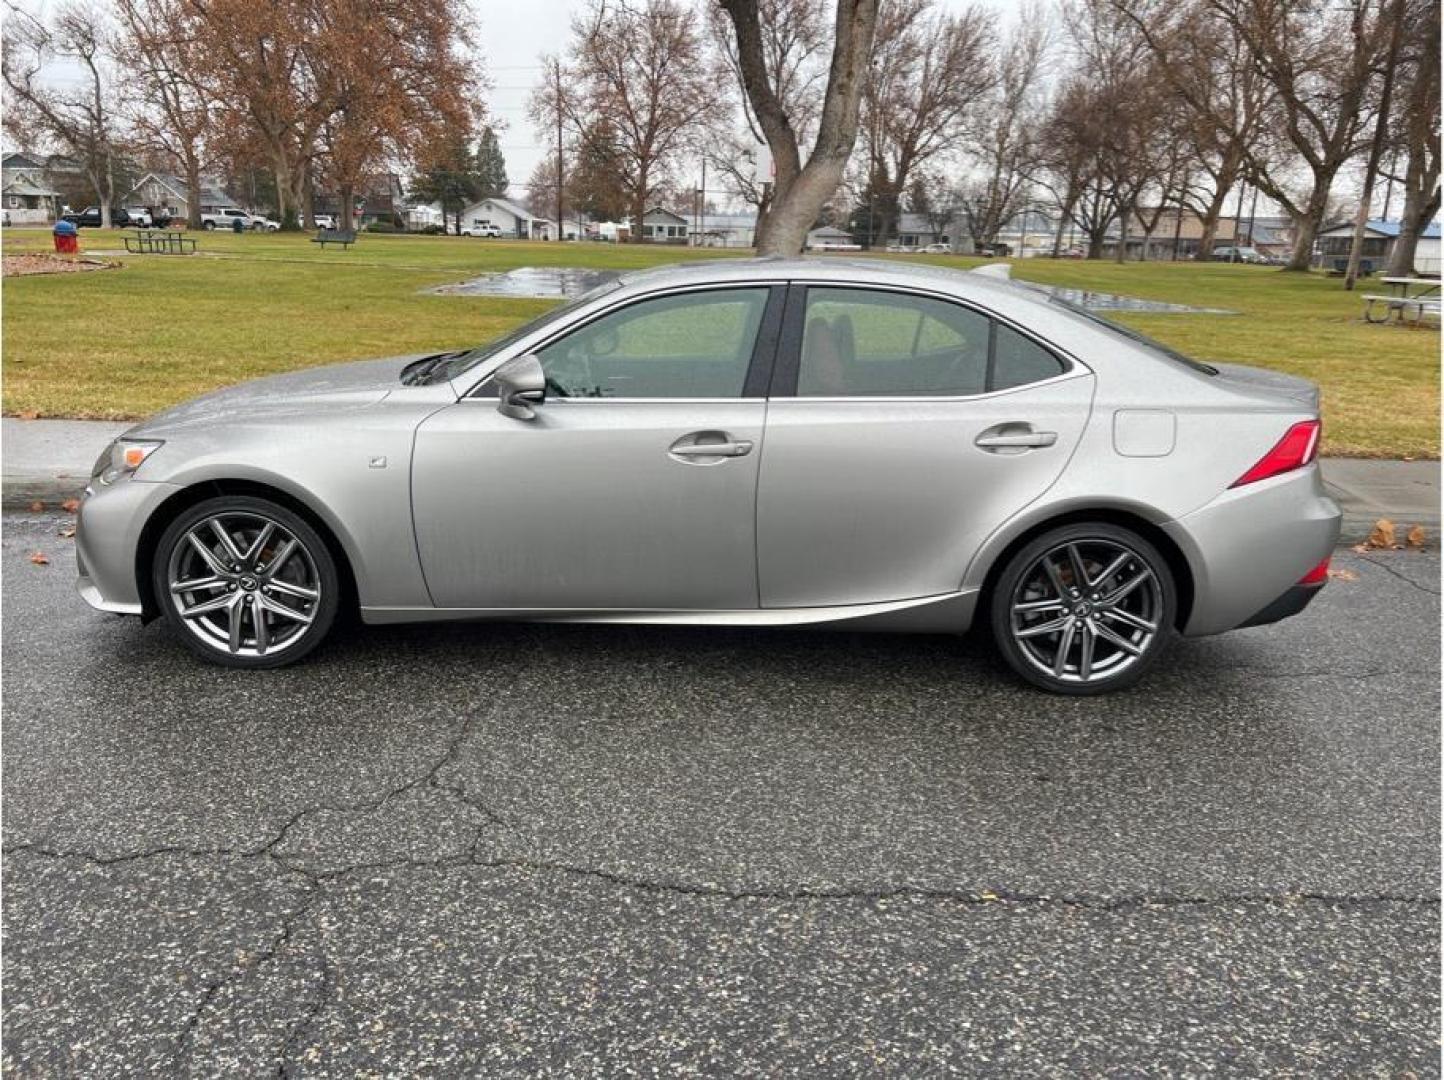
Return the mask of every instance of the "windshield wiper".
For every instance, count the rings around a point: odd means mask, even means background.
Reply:
[[[427,356],[408,364],[401,372],[401,382],[405,385],[422,385],[429,381],[430,376],[440,367],[447,362],[466,355],[470,350],[462,349]]]

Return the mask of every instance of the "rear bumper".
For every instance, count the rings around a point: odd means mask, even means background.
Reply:
[[[1323,588],[1323,583],[1309,585],[1293,585],[1276,599],[1240,625],[1238,628],[1255,627],[1274,623],[1302,612],[1313,600]]]
[[[1187,557],[1194,580],[1194,602],[1183,632],[1190,636],[1207,635],[1271,620],[1260,617],[1285,598],[1297,583],[1334,550],[1340,533],[1342,514],[1336,503],[1326,494],[1317,463],[1302,469],[1224,493],[1206,507],[1162,526]]]

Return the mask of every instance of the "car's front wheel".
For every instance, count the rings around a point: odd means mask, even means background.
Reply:
[[[994,639],[1008,664],[1027,681],[1052,692],[1074,695],[1098,694],[1131,686],[1144,676],[1172,637],[1177,609],[1176,587],[1167,562],[1153,545],[1129,529],[1101,522],[1072,524],[1053,529],[1029,542],[1008,561],[992,590],[991,620]]]
[[[297,661],[317,646],[330,629],[339,608],[340,588],[336,564],[324,541],[309,523],[287,508],[265,499],[243,496],[224,496],[204,501],[181,514],[163,533],[153,561],[153,591],[174,634],[192,651],[203,658],[230,667],[273,668]]]

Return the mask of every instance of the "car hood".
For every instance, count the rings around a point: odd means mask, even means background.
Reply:
[[[407,356],[323,366],[241,383],[193,399],[151,417],[127,432],[127,436],[144,436],[178,428],[261,418],[290,418],[319,410],[359,409],[380,401],[399,385],[401,370],[419,355]]]

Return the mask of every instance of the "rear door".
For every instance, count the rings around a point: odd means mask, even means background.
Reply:
[[[429,417],[418,430],[413,463],[413,504],[419,553],[432,598],[437,607],[584,610],[757,608],[755,501],[769,377],[785,295],[785,287],[763,284],[688,290],[636,299],[562,333],[536,351],[547,379],[546,398],[531,421],[501,416],[494,398],[472,396]]]
[[[794,286],[773,384],[758,493],[759,588],[763,608],[784,608],[876,603],[956,592],[972,553],[995,528],[1045,491],[1061,472],[1087,423],[1094,381],[1091,373],[1016,327],[948,298],[872,287]]]

